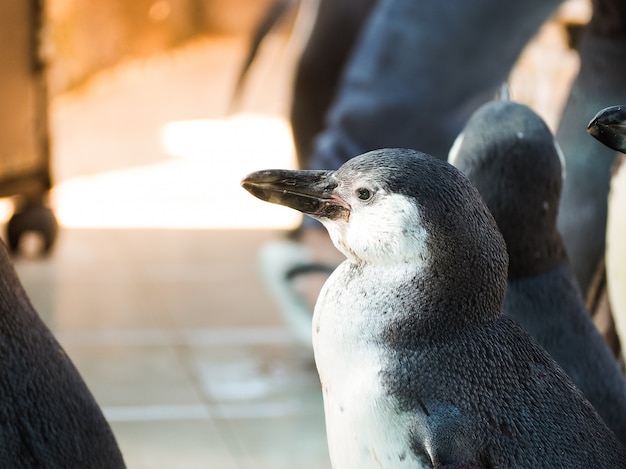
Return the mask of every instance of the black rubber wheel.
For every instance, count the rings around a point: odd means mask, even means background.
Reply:
[[[55,215],[51,209],[42,205],[28,205],[13,214],[8,223],[6,228],[7,232],[7,242],[9,249],[12,254],[18,254],[20,250],[20,243],[24,234],[30,232],[34,232],[40,235],[43,241],[40,254],[45,255],[49,253],[56,239],[58,231],[58,224]]]

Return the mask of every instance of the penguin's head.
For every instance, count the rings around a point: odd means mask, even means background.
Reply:
[[[472,276],[479,277],[487,272],[491,283],[498,284],[502,270],[506,279],[507,258],[504,243],[492,217],[476,190],[462,173],[446,162],[417,151],[401,149],[384,149],[366,153],[348,161],[336,171],[296,171],[274,170],[256,172],[246,177],[242,182],[243,187],[260,199],[288,206],[314,217],[321,221],[327,229],[334,243],[351,262],[382,265],[412,264],[435,275],[451,279]]]
[[[622,153],[626,153],[626,105],[620,105],[606,108],[598,112],[589,123],[587,130],[591,135],[610,148]]]
[[[565,169],[563,155],[550,130],[542,119],[528,107],[515,102],[498,100],[487,103],[477,110],[471,117],[450,151],[449,161],[465,173],[481,194],[494,217],[505,239],[510,257],[509,272],[510,277],[526,276],[548,269],[563,259],[565,253],[557,228],[557,216]]]

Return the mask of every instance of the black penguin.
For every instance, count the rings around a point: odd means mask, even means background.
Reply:
[[[566,372],[622,442],[626,445],[626,381],[613,354],[596,328],[586,308],[557,228],[557,215],[564,171],[564,159],[553,135],[543,120],[527,106],[507,100],[497,100],[484,105],[473,114],[450,154],[450,161],[466,175],[481,194],[503,235],[509,256],[508,283],[503,312],[516,321],[534,337]]]
[[[626,467],[626,452],[593,408],[558,365],[519,325],[501,313],[507,284],[507,252],[502,236],[480,195],[463,174],[448,163],[417,151],[385,148],[353,158],[336,171],[303,171],[269,170],[252,173],[241,184],[257,198],[291,207],[318,218],[327,228],[334,243],[348,257],[328,279],[317,302],[313,320],[314,352],[322,386],[331,460],[334,468],[405,467],[467,468],[522,467]]]
[[[607,107],[597,113],[588,125],[588,132],[597,139],[612,149],[625,154],[618,155],[613,166],[610,190],[608,197],[608,215],[606,231],[606,282],[616,331],[623,347],[626,343],[626,266],[624,262],[626,258],[626,248],[623,241],[623,237],[626,232],[626,181],[626,141],[626,105]],[[622,359],[624,356],[624,349],[622,349]]]
[[[8,468],[121,468],[125,465],[113,434],[98,405],[70,359],[34,310],[11,264],[5,245],[0,244],[0,466]]]
[[[583,130],[590,116],[599,109],[617,103],[626,102],[626,88],[623,83],[626,72],[626,3],[622,0],[592,0],[592,17],[582,33],[579,46],[580,66],[578,75],[572,84],[570,94],[562,115],[556,136],[566,158],[567,176],[564,182],[558,217],[558,226],[583,295],[586,298],[605,251],[605,229],[607,221],[607,196],[609,189],[614,153],[588,137]]]

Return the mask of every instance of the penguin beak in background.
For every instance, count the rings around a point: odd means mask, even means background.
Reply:
[[[587,128],[588,133],[610,148],[622,152],[626,152],[626,106],[612,106],[602,110],[592,119]]]
[[[332,176],[335,171],[291,170],[264,170],[251,173],[241,181],[241,185],[254,196],[265,201],[289,207],[316,218],[337,219],[342,218],[347,219],[350,212],[350,206],[336,194],[337,183]]]

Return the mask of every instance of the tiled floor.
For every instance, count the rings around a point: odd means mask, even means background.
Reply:
[[[319,385],[309,350],[298,348],[263,286],[255,268],[258,247],[298,221],[293,212],[256,201],[238,186],[240,178],[252,169],[293,166],[292,148],[284,119],[290,74],[289,59],[271,58],[260,64],[242,109],[254,115],[227,117],[230,91],[243,48],[241,39],[202,40],[174,53],[104,73],[81,90],[52,102],[55,188],[51,199],[63,228],[52,256],[44,260],[16,260],[18,272],[36,307],[72,357],[111,422],[130,469],[187,468],[329,468]],[[569,79],[577,62],[562,46],[562,38],[549,29],[544,56],[525,55],[526,68],[518,70],[513,81],[525,85],[533,68],[542,70],[541,80]],[[553,123],[563,91],[541,100],[536,107]],[[520,98],[532,103],[530,92],[520,85]],[[281,41],[274,41],[274,50],[287,50]]]
[[[111,422],[130,468],[295,468],[328,468],[319,385],[309,351],[299,348],[277,314],[256,273],[255,256],[259,245],[277,235],[272,231],[254,230],[64,229],[52,257],[42,261],[17,260],[18,271],[33,302],[75,362]]]

